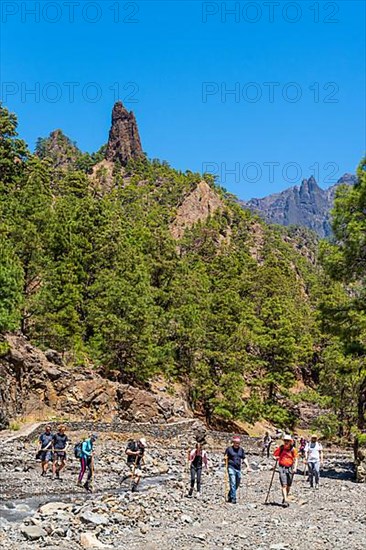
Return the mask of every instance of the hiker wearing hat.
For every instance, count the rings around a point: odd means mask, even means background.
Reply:
[[[93,457],[94,451],[93,447],[94,443],[97,439],[97,434],[92,434],[81,443],[80,458],[80,468],[77,485],[80,487],[82,486],[82,481],[87,468],[88,470],[87,481],[85,482],[84,487],[88,492],[91,492],[92,488],[91,486],[92,482],[94,467]]]
[[[310,442],[306,444],[305,451],[305,459],[308,466],[309,471],[309,475],[310,487],[314,487],[314,477],[315,479],[315,489],[319,489],[320,468],[323,464],[323,447],[318,441],[317,435],[313,434],[311,437]]]
[[[131,478],[132,482],[131,488],[132,492],[136,492],[139,483],[142,476],[142,472],[140,468],[144,461],[144,455],[146,444],[146,439],[141,437],[138,441],[131,440],[129,441],[126,448],[127,462],[128,467],[130,468],[130,472],[122,478],[122,482],[126,480],[127,478]]]
[[[239,445],[241,441],[239,436],[234,436],[232,440],[232,445],[227,448],[225,452],[225,462],[228,474],[230,487],[228,495],[228,502],[236,505],[236,494],[240,485],[241,477],[241,466],[243,461],[248,472],[251,471],[250,467],[243,448]]]
[[[202,469],[204,466],[207,472],[208,466],[208,460],[206,451],[202,447],[202,443],[197,442],[194,449],[190,450],[188,455],[188,459],[190,467],[190,473],[191,477],[190,482],[190,489],[188,495],[190,498],[193,494],[195,482],[197,483],[197,498],[201,497],[201,483]]]
[[[294,474],[297,468],[298,453],[293,443],[293,438],[289,435],[285,435],[283,438],[283,444],[274,451],[274,458],[278,461],[279,469],[279,476],[282,489],[283,500],[282,503],[285,507],[289,506],[288,498],[293,479]]]

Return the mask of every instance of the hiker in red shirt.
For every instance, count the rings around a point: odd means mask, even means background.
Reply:
[[[288,497],[292,483],[294,472],[296,472],[297,467],[298,453],[293,443],[293,439],[288,435],[283,436],[283,444],[276,449],[273,456],[278,461],[279,467],[279,476],[282,489],[283,499],[282,503],[285,507],[289,506]]]

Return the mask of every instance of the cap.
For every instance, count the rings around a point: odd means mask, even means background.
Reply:
[[[286,441],[292,441],[292,437],[289,435],[287,434],[283,436],[283,440]]]
[[[139,441],[144,447],[146,447],[146,443],[147,443],[145,438],[140,438]]]
[[[311,439],[316,439],[319,437],[315,434],[312,434],[311,437]]]
[[[239,436],[235,436],[232,438],[232,442],[236,442],[240,443],[241,440]]]
[[[91,439],[96,440],[98,439],[98,435],[96,434],[92,434],[91,437]]]

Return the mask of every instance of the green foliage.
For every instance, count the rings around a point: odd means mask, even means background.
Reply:
[[[108,192],[96,193],[88,176],[97,162],[104,158],[104,148],[94,154],[84,154],[59,130],[37,143],[36,156],[20,154],[22,145],[16,141],[16,121],[3,111],[4,120],[11,126],[7,134],[9,152],[17,148],[22,168],[8,164],[8,192],[2,195],[2,230],[9,247],[0,263],[0,275],[4,282],[0,305],[2,330],[20,326],[37,345],[69,351],[77,363],[92,362],[108,371],[117,369],[121,380],[143,385],[157,373],[184,383],[192,406],[210,421],[217,419],[256,421],[263,417],[285,427],[294,425],[295,418],[284,408],[281,396],[303,375],[321,379],[322,396],[331,392],[331,365],[334,358],[325,351],[333,343],[325,319],[325,307],[338,306],[341,295],[348,308],[349,296],[340,284],[326,284],[329,300],[322,301],[322,279],[316,261],[316,244],[312,234],[291,228],[287,230],[268,227],[249,211],[243,210],[225,190],[217,187],[212,177],[206,179],[222,202],[222,208],[187,229],[179,242],[172,237],[171,226],[183,201],[202,179],[200,174],[176,171],[166,163],[142,157],[130,163],[123,171],[115,164]],[[347,365],[351,374],[345,385],[348,393],[358,365]],[[341,401],[346,415],[354,415],[354,406]],[[357,329],[353,341],[361,345],[363,333]],[[357,314],[350,310],[349,327]]]
[[[28,153],[25,142],[17,137],[17,119],[15,114],[11,113],[4,107],[0,104],[0,192],[6,191],[8,187],[14,185],[17,178],[21,175],[23,166]]]
[[[333,214],[333,228],[335,239],[333,244],[323,244],[321,252],[324,266],[328,275],[328,281],[333,280],[338,282],[328,287],[320,308],[324,330],[328,333],[330,342],[324,354],[324,367],[322,371],[323,385],[332,396],[333,406],[338,418],[339,426],[338,433],[343,436],[343,425],[345,424],[348,436],[355,424],[360,432],[366,429],[366,161],[362,160],[358,169],[358,183],[353,187],[342,186],[337,193]]]
[[[20,264],[9,241],[7,241],[0,233],[0,331],[16,330],[19,326],[21,316],[22,292],[22,269]]]
[[[314,431],[319,431],[324,439],[332,439],[336,438],[339,434],[339,422],[337,417],[335,413],[329,413],[327,414],[323,414],[318,416],[314,422],[313,427]]]

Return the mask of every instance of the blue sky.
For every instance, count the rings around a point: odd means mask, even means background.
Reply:
[[[166,1],[36,1],[20,2],[3,0],[1,4],[2,35],[1,40],[1,100],[18,115],[20,134],[32,148],[38,136],[47,136],[52,129],[61,128],[85,151],[96,151],[107,139],[113,102],[119,98],[136,114],[144,149],[150,157],[165,160],[178,169],[216,173],[224,186],[243,199],[277,192],[313,174],[325,188],[346,172],[354,172],[365,148],[365,23],[365,3],[361,1],[234,2]]]

